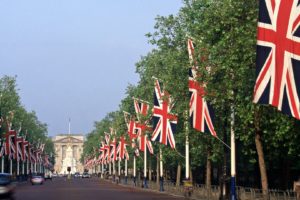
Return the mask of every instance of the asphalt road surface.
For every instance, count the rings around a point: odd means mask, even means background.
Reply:
[[[180,200],[185,198],[182,197],[171,196],[163,193],[156,192],[146,191],[139,189],[135,189],[131,187],[126,187],[119,185],[114,184],[97,178],[83,179],[78,178],[78,179],[67,180],[64,178],[56,178],[52,180],[48,180],[42,185],[35,185],[33,186],[29,183],[22,183],[17,186],[15,194],[15,199],[18,200],[99,200],[97,199],[106,200],[160,200],[175,199]]]

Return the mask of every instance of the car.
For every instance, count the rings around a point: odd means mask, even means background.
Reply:
[[[47,180],[47,179],[52,180],[52,173],[50,172],[46,173],[45,174],[44,179]]]
[[[81,176],[79,172],[76,172],[74,175],[75,178],[80,178]]]
[[[14,183],[12,182],[12,178],[10,174],[6,173],[0,173],[0,199],[4,199],[2,198],[9,199],[14,199],[14,195],[15,187],[16,187]]]
[[[32,175],[31,180],[31,184],[34,185],[38,185],[36,184],[42,185],[44,183],[44,179],[43,176],[36,174],[34,175]]]
[[[82,178],[90,178],[90,174],[86,172],[85,171],[82,175]]]

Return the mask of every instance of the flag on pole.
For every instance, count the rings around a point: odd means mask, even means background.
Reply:
[[[265,104],[269,104],[275,107],[284,113],[294,117],[300,120],[300,106],[299,102],[300,86],[300,4],[299,0],[280,0],[276,1],[264,0],[259,0],[259,15],[257,33],[257,47],[256,74],[257,76],[254,91],[254,103]]]
[[[175,148],[175,144],[174,133],[176,128],[177,122],[177,117],[176,115],[171,113],[171,109],[173,108],[173,101],[167,91],[162,91],[158,80],[155,80],[154,100],[153,117],[153,129],[154,129],[151,140],[154,141],[158,140],[161,144],[167,145],[169,144],[171,148]]]
[[[134,102],[135,111],[138,119],[138,122],[136,122],[136,129],[138,134],[139,150],[143,152],[146,150],[146,146],[151,154],[153,154],[153,150],[151,140],[149,140],[147,135],[146,134],[147,129],[149,131],[153,129],[147,125],[149,121],[144,119],[147,117],[149,110],[149,103],[147,103],[144,101],[139,99],[133,98]]]
[[[139,122],[141,122],[142,118],[141,120],[141,116],[146,117],[148,114],[149,108],[149,104],[139,99],[133,98],[134,102],[134,106],[136,114],[137,117]]]
[[[130,138],[130,139],[134,139],[138,137],[137,133],[136,132],[136,125],[135,120],[131,117],[130,113],[123,111],[124,115],[124,119],[127,126],[127,132]]]
[[[192,66],[189,70],[189,87],[190,97],[189,108],[189,112],[191,123],[193,128],[201,132],[205,132],[209,133],[214,136],[216,136],[216,132],[214,128],[213,121],[213,110],[212,108],[204,98],[205,94],[205,84],[202,84],[197,81],[197,77],[199,77],[198,68],[197,63],[194,57],[194,48],[193,43],[191,39],[188,39],[188,50],[190,62]]]
[[[9,159],[16,159],[16,149],[14,140],[15,140],[17,134],[15,130],[8,130],[10,131],[6,132],[5,137],[6,140],[5,147],[6,145],[5,150],[6,155],[8,155]]]
[[[117,150],[117,152],[119,160],[121,160],[125,158],[125,156],[127,160],[129,160],[129,156],[127,152],[126,145],[127,147],[127,144],[125,140],[124,136],[121,136]]]
[[[25,159],[22,146],[23,146],[22,144],[24,141],[23,137],[18,137],[17,135],[16,140],[16,144],[15,142],[16,146],[15,144],[16,148],[16,157],[18,161],[24,161]]]

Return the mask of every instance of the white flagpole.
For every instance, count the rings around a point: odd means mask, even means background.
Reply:
[[[4,155],[2,155],[1,166],[1,173],[4,173]]]
[[[127,184],[127,159],[125,157],[125,184]]]
[[[26,166],[27,176],[29,173],[29,160],[27,159],[26,163],[27,167]]]
[[[231,200],[236,200],[236,185],[235,181],[236,177],[236,166],[235,143],[235,135],[234,128],[235,124],[234,119],[235,121],[235,115],[233,105],[231,107]]]
[[[118,161],[118,176],[122,175],[121,174],[121,169],[120,162],[120,158]]]
[[[17,160],[17,175],[19,175],[19,160]]]
[[[160,146],[159,152],[159,156],[160,160],[159,158],[160,162],[160,191],[164,191],[163,182],[164,181],[163,178],[163,167],[162,154],[162,150]]]
[[[188,125],[189,127],[188,122],[188,113],[186,110],[186,119],[185,124],[186,134],[185,155],[186,167],[185,172],[185,176],[186,180],[189,180],[190,177],[189,172],[190,165],[189,154],[189,129]]]
[[[101,163],[101,178],[103,178],[104,172],[104,165],[105,164]]]
[[[113,174],[111,172],[111,160],[109,163],[109,175]]]
[[[117,174],[116,173],[115,166],[115,160],[113,160],[113,175]]]
[[[148,188],[147,181],[147,148],[145,143],[146,141],[146,135],[144,138],[145,142],[144,140],[145,147],[144,152],[144,188]]]
[[[10,175],[12,175],[12,159],[10,159]]]
[[[133,167],[133,174],[134,182],[134,186],[136,186],[136,157],[134,154]]]
[[[71,119],[69,117],[69,122],[68,126],[69,125],[68,133],[70,136],[71,132]]]

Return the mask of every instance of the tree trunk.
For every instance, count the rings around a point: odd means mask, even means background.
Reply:
[[[180,184],[181,176],[181,164],[178,164],[177,171],[176,185],[177,186],[181,185]]]
[[[190,177],[189,177],[192,182],[193,182],[193,176],[192,171],[190,166],[190,170],[189,168],[190,172],[189,176],[190,174]]]
[[[261,140],[261,131],[256,131],[255,136],[255,140],[256,148],[258,156],[260,172],[261,177],[261,181],[262,189],[264,194],[267,194],[268,188],[268,182],[267,178],[266,167],[264,157],[263,148]]]
[[[261,184],[263,192],[264,195],[265,193],[265,199],[267,198],[268,188],[268,182],[266,168],[264,156],[262,141],[261,140],[262,132],[260,129],[260,123],[261,117],[259,116],[261,112],[258,107],[254,112],[254,116],[255,134],[255,143],[258,156],[259,166],[261,178]]]
[[[211,160],[210,158],[211,154],[210,150],[208,150],[207,155],[206,171],[206,186],[208,189],[211,188],[211,175],[212,169],[211,164]]]

